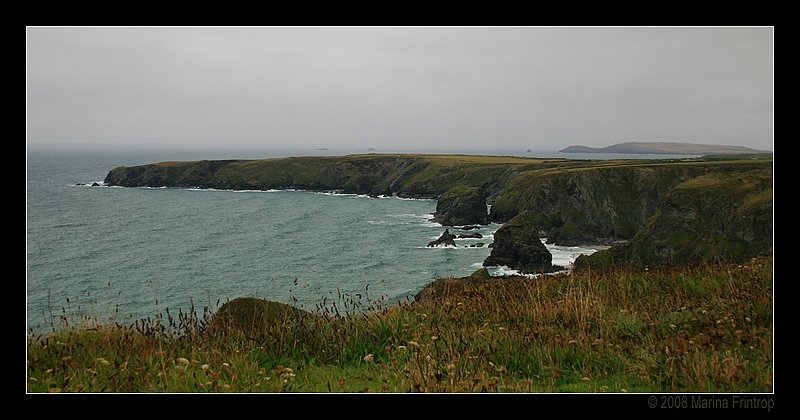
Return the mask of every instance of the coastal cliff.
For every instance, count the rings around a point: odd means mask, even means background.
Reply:
[[[419,198],[440,199],[436,217],[450,225],[486,222],[480,216],[487,203],[491,205],[489,221],[504,223],[525,212],[525,217],[515,221],[514,229],[537,237],[520,239],[518,235],[497,235],[492,254],[493,261],[506,261],[521,267],[529,265],[518,250],[542,236],[550,243],[561,245],[598,244],[613,245],[610,249],[575,263],[580,266],[626,263],[639,266],[698,262],[719,259],[742,259],[772,252],[772,159],[601,161],[455,155],[353,155],[340,157],[302,157],[256,160],[230,160],[159,163],[111,169],[105,180],[106,185],[127,186],[234,189],[297,189]],[[468,218],[451,217],[457,213],[472,215]]]

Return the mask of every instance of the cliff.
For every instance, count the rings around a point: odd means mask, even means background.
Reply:
[[[718,258],[738,259],[770,253],[772,248],[772,159],[754,159],[603,161],[452,155],[354,155],[341,157],[300,157],[283,159],[170,162],[113,169],[105,179],[106,185],[230,189],[292,189],[323,190],[365,194],[441,199],[436,213],[439,220],[458,225],[467,221],[451,219],[453,215],[477,215],[483,211],[484,202],[491,205],[489,220],[503,224],[525,212],[524,227],[517,226],[515,235],[497,236],[493,255],[496,260],[510,259],[525,260],[514,250],[543,236],[557,245],[598,244],[615,244],[610,250],[593,258],[594,262],[629,260],[639,265],[680,263]],[[520,239],[518,232],[527,232],[537,237]]]
[[[353,155],[340,157],[300,157],[254,160],[237,160],[166,162],[130,167],[119,167],[110,171],[105,180],[105,184],[132,187],[142,186],[159,187],[238,189],[297,189],[379,195],[396,194],[403,197],[426,198],[437,198],[448,189],[458,186],[481,187],[483,191],[496,195],[504,182],[525,168],[542,167],[551,167],[565,161],[506,157],[447,155]]]
[[[578,269],[600,266],[619,265],[641,267],[649,265],[673,265],[727,261],[741,261],[773,252],[773,206],[772,169],[768,168],[733,173],[715,172],[693,178],[679,183],[670,190],[646,225],[629,242],[592,255],[579,257],[575,264]]]
[[[436,212],[432,220],[446,226],[484,224],[488,224],[488,215],[486,201],[486,193],[479,187],[473,187],[462,186],[450,188],[438,198]]]

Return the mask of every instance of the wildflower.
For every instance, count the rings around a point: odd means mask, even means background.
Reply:
[[[182,364],[187,365],[190,363],[188,359],[181,357],[180,357],[176,359],[176,361]]]
[[[410,341],[409,340],[408,344],[414,347],[419,348],[419,343],[416,341],[412,341],[414,340]]]
[[[211,367],[207,364],[204,364],[201,366],[202,370],[206,371]]]
[[[110,362],[103,358],[98,358],[97,357],[96,362],[105,365],[109,365],[110,363]]]
[[[364,356],[363,360],[368,363],[371,362],[373,362],[374,358],[373,354],[366,354],[368,355]]]
[[[397,348],[399,350],[405,350],[406,348],[406,346],[400,345],[398,345]]]

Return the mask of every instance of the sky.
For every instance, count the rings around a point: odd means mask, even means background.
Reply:
[[[165,149],[271,149],[304,148],[461,151],[466,150],[555,151],[573,144],[600,147],[627,141],[666,141],[734,145],[773,151],[774,107],[774,28],[715,28],[364,27],[215,28],[88,28],[28,27],[26,32],[27,138],[28,148]]]

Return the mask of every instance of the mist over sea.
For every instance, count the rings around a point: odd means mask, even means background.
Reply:
[[[98,152],[29,150],[27,157],[26,255],[27,325],[33,328],[63,314],[84,315],[126,323],[169,310],[209,307],[240,296],[256,296],[293,304],[311,310],[324,299],[335,300],[342,294],[392,303],[409,299],[430,281],[443,276],[466,276],[476,270],[491,251],[488,247],[470,248],[466,245],[492,242],[496,224],[477,230],[485,238],[457,240],[457,248],[425,248],[426,243],[438,237],[445,228],[428,220],[436,206],[435,200],[412,200],[294,191],[230,191],[76,186],[102,180],[112,168],[169,160],[244,158],[299,155],[336,155],[366,151],[353,150],[221,151]],[[580,253],[592,253],[595,248],[551,247],[554,264],[568,264]],[[520,156],[586,158],[574,154],[540,152],[516,154]],[[624,154],[612,158],[636,158]]]

